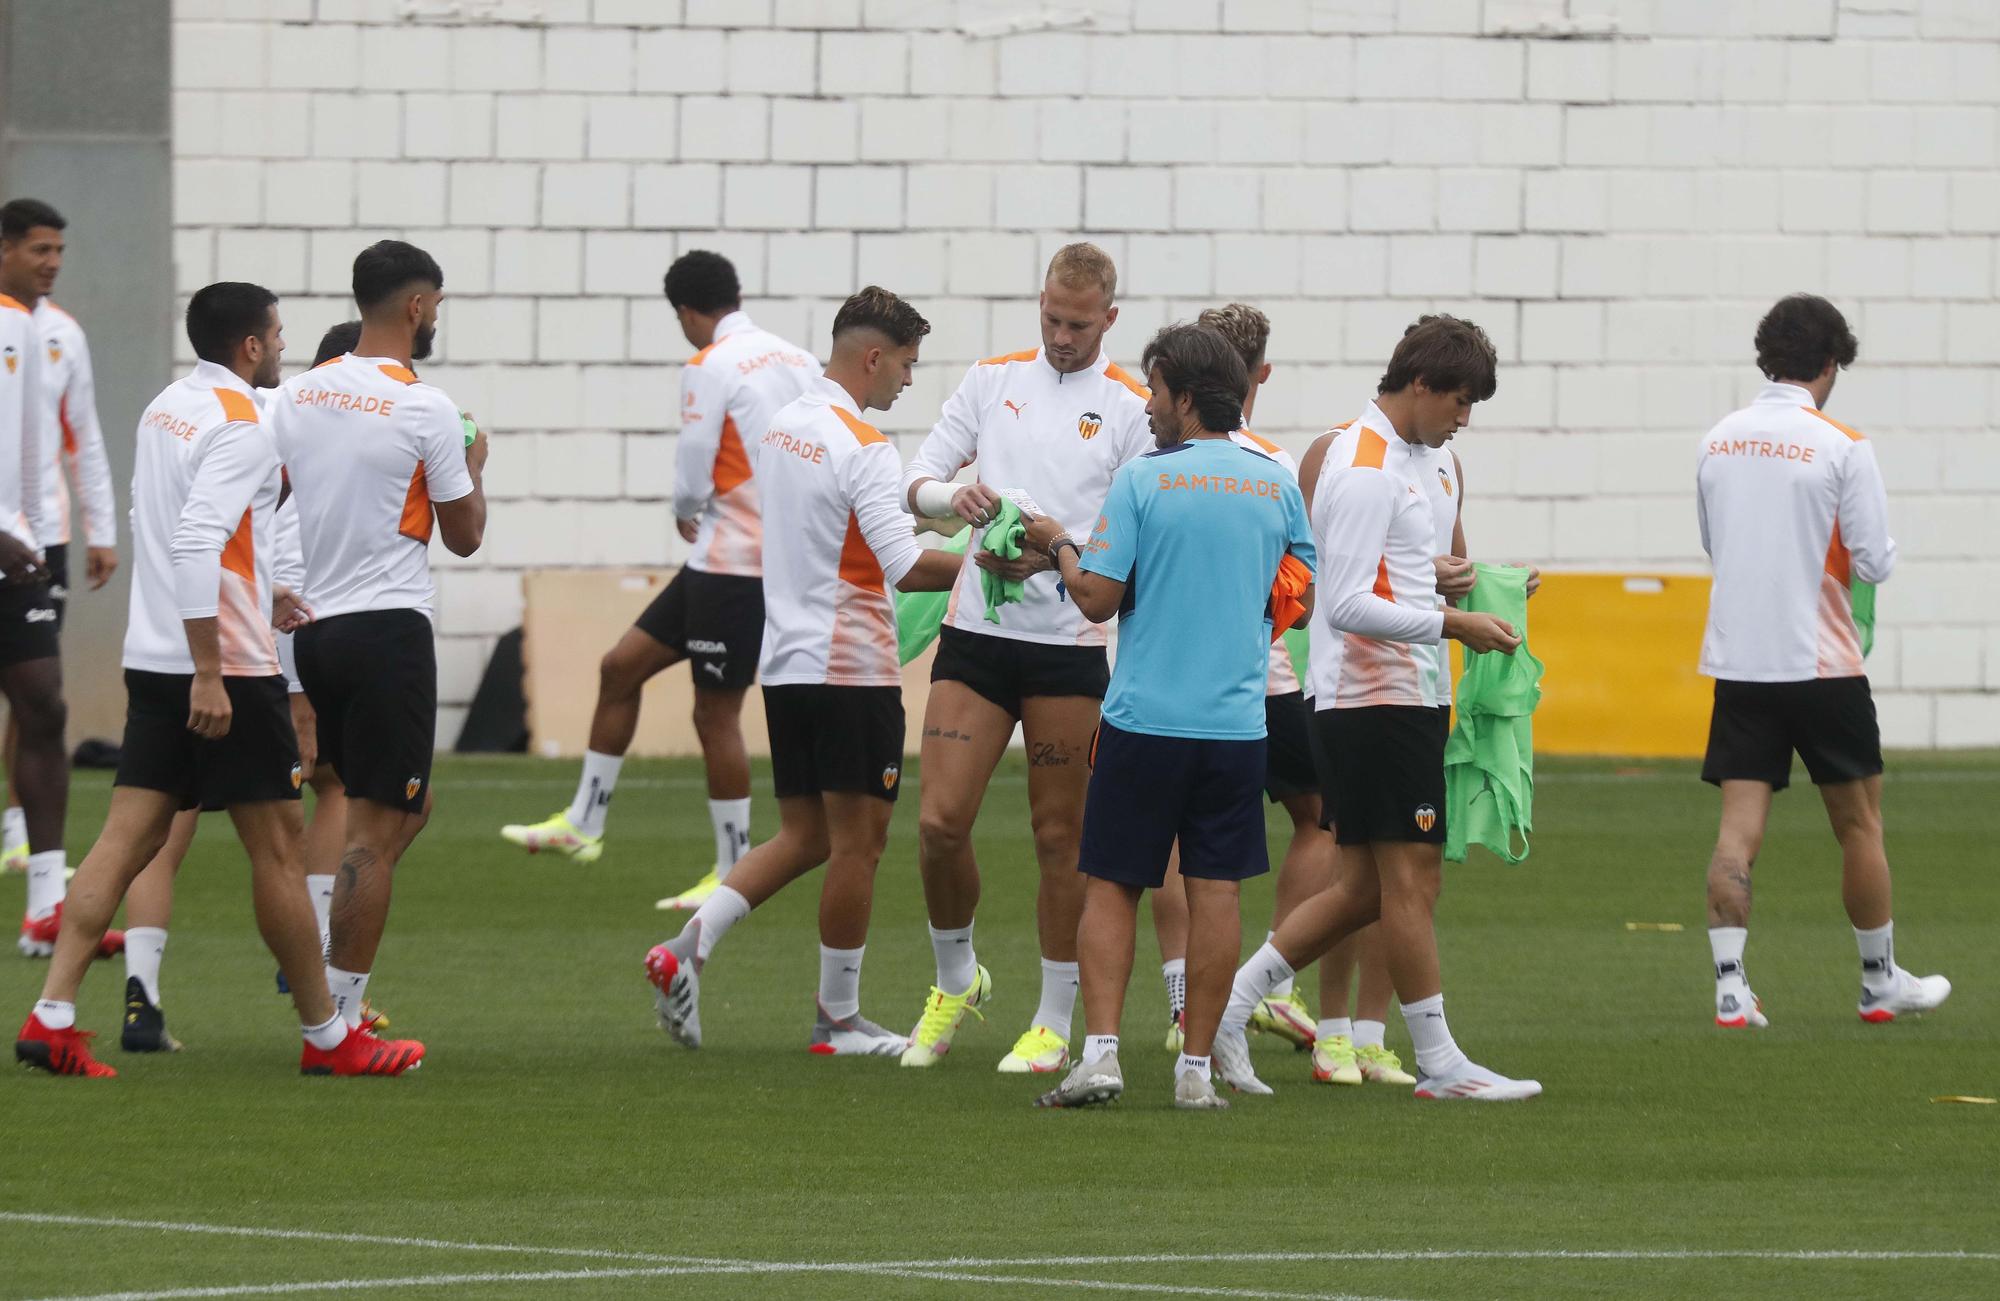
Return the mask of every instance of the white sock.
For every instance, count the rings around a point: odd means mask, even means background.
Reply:
[[[161,1006],[160,975],[164,949],[169,935],[166,929],[153,927],[134,927],[126,929],[125,963],[128,979],[135,978],[139,979],[149,1001],[156,1007]]]
[[[1893,957],[1893,920],[1877,928],[1866,930],[1855,928],[1854,932],[1861,957],[1863,986],[1877,992],[1885,991],[1892,984],[1896,969]]]
[[[1240,1032],[1246,1027],[1255,1008],[1279,981],[1296,975],[1271,943],[1267,942],[1235,975],[1229,1000],[1221,1020],[1221,1028]]]
[[[1071,1034],[1074,1006],[1079,987],[1079,966],[1077,962],[1055,962],[1045,958],[1041,960],[1042,975],[1041,998],[1033,1023],[1051,1030],[1067,1042]]]
[[[76,1012],[74,1003],[54,1000],[40,1000],[35,1004],[34,1015],[47,1029],[60,1030],[72,1028],[75,1024]]]
[[[828,1015],[836,1020],[848,1020],[859,1014],[860,973],[865,946],[851,949],[836,949],[820,944],[820,977],[818,989],[820,1005]]]
[[[1713,927],[1708,930],[1718,989],[1747,988],[1747,979],[1744,972],[1743,956],[1747,938],[1747,927]]]
[[[1322,1018],[1316,1024],[1316,1039],[1325,1040],[1337,1037],[1354,1038],[1354,1024],[1350,1018]]]
[[[330,916],[335,878],[333,874],[308,874],[306,880],[322,943],[323,956],[328,950],[330,945]]]
[[[30,854],[28,861],[27,878],[27,903],[26,916],[33,921],[48,916],[62,902],[66,894],[66,855],[62,849]]]
[[[732,800],[709,800],[708,805],[716,847],[715,869],[719,879],[725,880],[736,863],[750,847],[750,798]]]
[[[969,991],[977,978],[977,962],[972,940],[973,924],[960,928],[948,929],[928,928],[935,956],[937,988],[949,994],[957,995]]]
[[[1386,1023],[1381,1021],[1363,1020],[1356,1019],[1353,1023],[1352,1040],[1356,1049],[1369,1048],[1381,1048],[1385,1046]]]
[[[1162,963],[1162,972],[1168,999],[1170,1014],[1178,1020],[1185,1008],[1185,959],[1168,959]]]
[[[303,1039],[317,1049],[328,1051],[338,1047],[348,1032],[348,1028],[342,1016],[337,1012],[320,1026],[301,1026]]]
[[[1287,975],[1271,988],[1269,997],[1284,999],[1289,998],[1293,991],[1295,975]],[[1275,930],[1267,931],[1266,944],[1272,943],[1275,937]]]
[[[745,897],[735,890],[725,885],[720,887],[699,907],[678,938],[686,941],[692,931],[695,948],[692,956],[698,967],[706,962],[714,947],[730,928],[749,914],[751,906]],[[676,948],[676,952],[683,957],[689,956]]]
[[[1196,1056],[1183,1052],[1179,1056],[1174,1073],[1176,1079],[1191,1071],[1196,1072],[1201,1079],[1209,1079],[1211,1075],[1211,1056]]]
[[[1451,1072],[1467,1064],[1468,1059],[1456,1044],[1448,1028],[1443,1009],[1442,993],[1411,1003],[1401,1004],[1401,1009],[1415,1045],[1416,1059],[1420,1074],[1433,1077]]]
[[[25,816],[23,809],[18,806],[5,808],[4,817],[0,817],[0,852],[11,854],[18,848],[25,848],[27,843]]]
[[[1084,1064],[1091,1064],[1107,1055],[1115,1055],[1119,1045],[1119,1035],[1086,1035],[1084,1043],[1083,1060]]]
[[[569,821],[582,834],[594,836],[603,834],[606,812],[624,760],[622,756],[607,755],[587,750],[578,787],[568,812]]]
[[[328,966],[326,972],[329,991],[337,1011],[348,1028],[359,1028],[365,992],[371,974],[366,972],[356,973]]]

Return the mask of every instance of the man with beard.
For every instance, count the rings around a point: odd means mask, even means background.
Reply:
[[[355,351],[287,381],[271,402],[272,427],[296,497],[310,622],[298,630],[295,647],[299,677],[316,710],[319,752],[341,778],[348,800],[345,843],[331,907],[327,982],[349,1026],[361,1024],[363,999],[388,912],[394,866],[429,818],[436,715],[436,666],[428,547],[434,528],[454,555],[469,556],[481,545],[487,514],[481,479],[488,449],[483,433],[464,443],[459,408],[442,390],[420,381],[410,367],[431,352],[444,275],[431,255],[403,241],[383,240],[361,251],[353,266],[353,291],[363,326]]]
[[[386,1042],[343,1023],[328,993],[311,908],[299,883],[299,759],[269,619],[271,519],[281,492],[281,469],[252,390],[276,382],[283,343],[275,296],[258,285],[228,281],[200,289],[189,302],[186,332],[200,362],[150,404],[138,425],[133,514],[136,564],[123,657],[129,704],[122,756],[105,825],[74,882],[40,1000],[17,1036],[16,1059],[56,1074],[106,1078],[117,1071],[94,1060],[75,1018],[80,981],[126,888],[167,839],[177,808],[228,809],[252,866],[253,894],[260,930],[289,980],[305,1039],[301,1067],[306,1074],[399,1074],[422,1061],[422,1044]]]

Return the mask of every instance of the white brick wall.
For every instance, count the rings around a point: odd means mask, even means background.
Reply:
[[[668,519],[676,365],[687,350],[659,293],[665,264],[689,247],[730,255],[762,322],[816,349],[843,294],[873,280],[913,296],[934,322],[918,384],[885,420],[909,446],[970,359],[1032,344],[1038,267],[1056,244],[1085,234],[1120,259],[1123,315],[1111,348],[1129,363],[1152,325],[1237,296],[1263,305],[1276,324],[1258,427],[1296,447],[1359,406],[1403,325],[1426,309],[1472,315],[1502,349],[1500,391],[1463,441],[1476,550],[1575,566],[1698,566],[1688,481],[1694,435],[1755,388],[1749,334],[1770,299],[1798,288],[1828,293],[1850,314],[1863,346],[1832,407],[1877,439],[1903,554],[1872,668],[1892,744],[2000,744],[2000,623],[1986,610],[2000,573],[1978,538],[2000,504],[2000,169],[2000,5],[1963,0],[1081,0],[1053,8],[1033,0],[567,0],[446,6],[367,0],[176,0],[174,250],[182,293],[218,276],[258,278],[282,293],[295,355],[345,315],[346,265],[366,240],[399,233],[439,256],[451,290],[433,376],[494,431],[492,542],[471,564],[439,554],[444,700],[464,703],[494,636],[518,622],[521,567],[663,563],[684,553]],[[1048,26],[1054,10],[1088,15],[1089,26]],[[475,16],[412,22],[410,8]]]

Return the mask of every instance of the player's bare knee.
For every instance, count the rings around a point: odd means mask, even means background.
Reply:
[[[1068,862],[1073,865],[1081,839],[1081,819],[1065,817],[1034,818],[1032,829],[1035,852],[1039,863],[1046,865]]]
[[[12,717],[16,719],[20,744],[29,748],[42,748],[51,745],[61,749],[67,720],[67,706],[59,688],[53,686],[20,692],[11,698]]]
[[[648,676],[642,664],[625,652],[621,643],[605,653],[600,662],[600,694],[613,697],[624,697],[638,693]]]
[[[959,819],[938,812],[926,810],[919,815],[919,852],[927,862],[954,860],[970,848],[970,826]]]

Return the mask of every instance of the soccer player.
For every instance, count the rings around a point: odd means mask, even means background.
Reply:
[[[1720,830],[1707,875],[1707,913],[1716,980],[1715,1023],[1726,1028],[1764,1027],[1769,1023],[1746,978],[1743,960],[1751,902],[1751,878],[1774,794],[1787,788],[1795,749],[1820,793],[1841,852],[1843,901],[1862,959],[1859,1017],[1874,1024],[1937,1008],[1952,990],[1945,976],[1915,976],[1894,962],[1890,872],[1882,836],[1880,735],[1850,598],[1850,582],[1881,583],[1892,572],[1897,548],[1888,533],[1886,492],[1871,444],[1862,434],[1822,414],[1840,369],[1854,363],[1858,345],[1841,313],[1822,297],[1800,294],[1781,299],[1762,319],[1755,334],[1758,367],[1769,381],[1750,405],[1724,418],[1703,439],[1697,457],[1697,510],[1703,544],[1715,571],[1699,671],[1717,680],[1702,779],[1721,788]]]
[[[991,975],[977,963],[971,930],[982,883],[971,845],[972,827],[991,776],[1020,723],[1027,747],[1029,804],[1040,879],[1037,910],[1042,972],[1041,998],[1031,1024],[999,1063],[1000,1072],[1057,1071],[1066,1064],[1078,978],[1076,932],[1083,891],[1076,869],[1086,785],[1088,748],[1109,676],[1104,629],[1084,617],[1039,552],[999,565],[977,547],[969,547],[939,641],[922,731],[919,854],[937,973],[903,1065],[924,1068],[944,1058],[964,1017],[991,996]],[[973,365],[903,474],[906,504],[921,519],[954,516],[982,528],[1000,507],[999,489],[1023,493],[1077,536],[1088,536],[1117,469],[1152,448],[1145,414],[1146,390],[1103,354],[1103,335],[1117,320],[1115,265],[1100,248],[1080,242],[1059,249],[1049,265],[1039,301],[1042,346]],[[982,567],[1025,582],[1025,599],[989,609],[983,596]],[[978,481],[964,486],[951,482],[961,468],[977,463]]]
[[[1242,1092],[1269,1092],[1251,1070],[1242,1032],[1256,1006],[1280,980],[1379,916],[1391,975],[1418,1054],[1417,1097],[1515,1100],[1539,1094],[1539,1082],[1512,1080],[1472,1063],[1456,1045],[1445,1022],[1433,921],[1444,843],[1444,751],[1448,718],[1438,685],[1449,677],[1442,639],[1453,638],[1476,650],[1515,651],[1520,641],[1511,626],[1494,616],[1448,608],[1437,589],[1438,517],[1418,478],[1426,470],[1416,448],[1440,447],[1469,422],[1471,406],[1495,392],[1496,355],[1485,333],[1469,322],[1438,315],[1419,322],[1397,345],[1373,402],[1327,447],[1311,515],[1322,564],[1311,651],[1316,731],[1326,761],[1322,797],[1338,846],[1334,879],[1327,889],[1298,905],[1237,975],[1214,1051],[1225,1080]]]
[[[121,1049],[134,1052],[179,1050],[181,1046],[166,1030],[162,1006],[162,969],[177,875],[196,834],[200,809],[188,808],[176,815],[165,844],[126,889],[126,1014],[121,1030]],[[305,827],[301,850],[313,911],[324,951],[336,869],[344,844],[345,799],[337,776],[318,757],[315,716],[297,678],[293,631],[279,630],[275,639],[276,655],[285,679],[303,779],[315,792],[314,812]],[[296,594],[304,587],[304,563],[299,548],[296,502],[286,494],[272,513],[269,560],[272,621],[289,626],[298,619]],[[311,366],[318,366],[352,350],[359,337],[359,321],[332,326],[323,337]],[[387,1028],[389,1019],[364,1000],[364,1019],[377,1031]],[[276,388],[263,387],[253,393],[261,410]],[[278,974],[278,993],[290,993],[282,968]]]
[[[43,450],[49,455],[42,482],[51,535],[41,539],[59,636],[68,596],[71,519],[65,469],[77,480],[86,538],[86,576],[92,591],[102,588],[118,567],[116,513],[111,474],[95,404],[93,372],[87,342],[79,324],[50,297],[64,257],[66,221],[54,208],[38,200],[22,197],[0,206],[0,292],[29,308],[46,346],[41,392],[45,410]],[[10,715],[4,741],[8,782],[7,806],[0,822],[0,868],[25,872],[28,852],[25,816],[12,783],[18,750],[18,728]]]
[[[1268,648],[1269,666],[1265,689],[1267,760],[1264,788],[1270,802],[1284,806],[1293,823],[1292,835],[1278,873],[1273,928],[1295,902],[1323,889],[1332,870],[1332,835],[1320,826],[1320,799],[1310,743],[1310,715],[1285,642],[1274,639]],[[1281,446],[1255,434],[1249,427],[1257,394],[1272,371],[1266,356],[1271,323],[1263,312],[1249,304],[1235,303],[1201,312],[1196,323],[1215,329],[1235,348],[1245,364],[1249,386],[1242,403],[1242,426],[1232,436],[1235,442],[1274,461],[1297,481],[1297,463]],[[1151,901],[1170,1007],[1169,1050],[1180,1050],[1184,1006],[1187,903],[1176,860]],[[1277,988],[1257,1009],[1252,1024],[1300,1045],[1312,1045],[1315,1026],[1302,1001],[1288,983]]]
[[[904,726],[894,611],[889,591],[946,590],[957,576],[960,557],[919,546],[898,493],[899,459],[890,439],[859,419],[863,410],[887,410],[909,383],[928,324],[911,304],[874,285],[849,298],[835,315],[830,363],[802,396],[776,412],[758,442],[757,469],[765,510],[785,525],[785,544],[764,556],[766,599],[760,665],[781,826],[777,836],[751,850],[673,939],[650,950],[645,963],[663,1030],[689,1049],[700,1045],[699,975],[724,933],[785,886],[825,862],[820,905],[821,971],[810,1051],[818,1055],[900,1055],[908,1041],[860,1015],[860,977],[876,870],[901,782]]]
[[[18,940],[18,950],[28,957],[49,957],[59,932],[67,866],[62,841],[68,789],[68,764],[63,735],[66,720],[56,630],[58,616],[39,540],[54,535],[41,482],[50,460],[43,391],[47,344],[27,305],[0,294],[0,693],[7,698],[20,740],[14,775],[26,818],[29,843],[27,905]],[[121,947],[123,938],[113,931],[103,940],[106,955]]]
[[[686,658],[694,687],[693,721],[703,750],[716,857],[712,869],[689,890],[657,902],[662,910],[698,908],[749,848],[751,773],[739,721],[744,697],[754,677],[764,628],[764,587],[761,581],[762,524],[750,453],[778,410],[804,393],[821,369],[812,354],[756,326],[744,311],[735,267],[719,254],[695,249],[675,260],[665,276],[665,291],[689,343],[698,350],[683,369],[674,504],[678,532],[693,548],[684,566],[600,663],[600,686],[579,785],[570,807],[537,824],[504,826],[502,836],[533,851],[549,849],[586,864],[601,855],[606,814],[624,757],[636,731],[644,683]]]
[[[421,1063],[422,1044],[386,1041],[344,1024],[329,994],[310,908],[298,875],[300,765],[270,626],[270,523],[281,489],[281,468],[252,391],[277,382],[283,332],[273,295],[257,285],[226,281],[198,290],[187,308],[187,334],[200,362],[150,403],[137,429],[133,517],[136,562],[123,655],[129,706],[123,752],[104,829],[77,873],[42,996],[17,1037],[16,1059],[55,1074],[109,1077],[117,1072],[91,1057],[87,1033],[77,1030],[75,1001],[85,970],[127,886],[165,842],[178,808],[227,808],[249,859],[259,928],[290,982],[304,1037],[300,1070],[307,1074],[396,1075]]]
[[[1210,1051],[1240,943],[1239,882],[1269,869],[1260,794],[1267,773],[1264,695],[1271,639],[1310,609],[1314,548],[1297,484],[1271,459],[1234,442],[1249,377],[1237,349],[1217,331],[1200,324],[1161,329],[1142,355],[1151,394],[1147,409],[1158,450],[1119,471],[1084,554],[1051,516],[1030,524],[1027,543],[1050,556],[1078,607],[1093,623],[1121,617],[1119,652],[1093,750],[1079,867],[1087,882],[1078,938],[1087,1035],[1080,1063],[1037,1105],[1067,1107],[1109,1102],[1124,1091],[1117,1051],[1120,1015],[1131,970],[1139,895],[1162,884],[1169,854],[1177,840],[1190,915],[1185,1043],[1174,1070],[1176,1108],[1226,1108],[1211,1082]],[[1298,605],[1278,615],[1275,586],[1287,567],[1303,575]]]
[[[388,914],[394,868],[429,817],[436,716],[436,664],[428,547],[434,530],[454,555],[471,556],[483,541],[487,506],[480,481],[488,450],[483,432],[465,442],[459,409],[442,390],[419,381],[410,365],[429,356],[443,293],[443,273],[428,253],[401,240],[383,240],[363,250],[353,262],[353,290],[363,327],[354,352],[288,380],[269,403],[273,429],[297,504],[310,621],[298,630],[295,646],[300,680],[317,714],[318,751],[340,777],[347,799],[345,842],[331,907],[328,982],[336,1004],[350,1025],[361,1024],[366,987]]]

